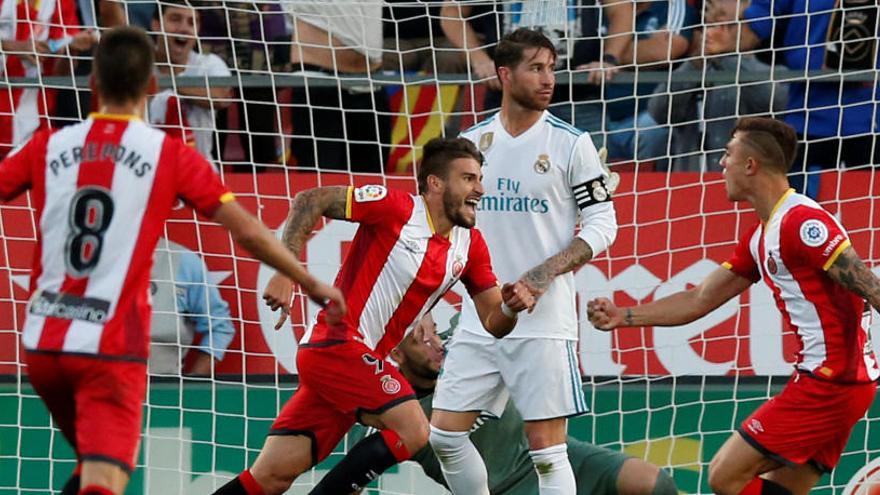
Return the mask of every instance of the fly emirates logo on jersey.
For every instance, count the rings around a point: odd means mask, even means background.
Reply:
[[[502,177],[498,177],[496,181],[494,194],[490,193],[485,194],[481,199],[479,210],[484,211],[515,212],[521,212],[545,214],[549,213],[550,209],[548,200],[543,198],[533,197],[520,193],[521,187],[521,181]]]

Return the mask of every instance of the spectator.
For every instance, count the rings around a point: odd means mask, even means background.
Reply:
[[[0,0],[0,78],[35,77],[41,74],[58,75],[71,73],[71,53],[89,50],[95,41],[93,32],[80,29],[80,22],[77,17],[75,0]],[[54,113],[55,90],[35,87],[7,87],[0,90],[0,160],[16,146],[25,142],[38,129],[48,125],[46,118]]]
[[[605,109],[606,145],[610,158],[629,160],[636,159],[640,160],[655,159],[667,154],[667,133],[665,128],[660,127],[647,110],[648,97],[656,87],[656,83],[638,83],[638,76],[646,71],[666,69],[676,60],[686,56],[693,34],[693,27],[697,22],[697,15],[686,0],[637,1],[635,24],[636,35],[632,48],[624,49],[620,65],[635,70],[636,84],[613,84],[605,88],[604,99],[607,103]]]
[[[459,52],[443,34],[440,20],[441,0],[428,0],[425,5],[413,6],[411,0],[386,0],[383,16],[385,22],[383,30],[385,34],[384,42],[383,69],[388,71],[407,72],[418,72],[430,74],[457,73],[465,72],[467,67]]]
[[[317,167],[328,169],[378,173],[383,171],[391,132],[388,104],[384,91],[365,77],[382,65],[382,0],[352,0],[338,3],[314,0],[284,0],[281,5],[291,17],[293,24],[291,59],[294,72],[303,75],[306,83],[304,88],[294,88],[292,118],[293,124],[292,151],[298,167]],[[340,80],[356,82],[356,86],[341,86]],[[319,86],[315,84],[330,81],[332,86]]]
[[[753,0],[742,13],[740,24],[715,31],[706,44],[717,54],[735,52],[738,46],[741,53],[752,51],[763,41],[780,40],[782,46],[778,56],[789,69],[803,71],[830,68],[834,70],[865,69],[872,74],[877,66],[876,35],[877,10],[875,2],[867,2],[868,9],[850,10],[844,16],[838,6],[838,0]],[[801,144],[793,166],[792,186],[812,197],[818,196],[818,171],[843,167],[856,167],[880,162],[880,151],[877,137],[872,133],[880,121],[877,105],[878,87],[874,82],[849,82],[797,81],[790,84],[784,120],[795,128]],[[865,54],[865,58],[851,57],[826,57],[826,44],[836,46],[839,39],[847,40],[848,50],[837,49],[837,53]]]
[[[493,110],[500,106],[501,96],[493,58],[493,49],[498,37],[523,26],[538,29],[554,41],[559,55],[557,62],[557,69],[587,71],[588,81],[594,86],[580,86],[557,83],[551,110],[554,114],[584,130],[595,132],[602,130],[601,115],[600,90],[597,85],[613,76],[633,33],[633,6],[629,0],[602,0],[602,9],[596,4],[597,0],[566,0],[506,2],[489,11],[480,10],[479,2],[446,0],[441,11],[441,25],[446,36],[453,45],[463,50],[474,80],[485,81],[490,90],[486,97],[485,110]],[[600,10],[605,10],[608,22],[606,39],[600,40],[603,28],[600,24]],[[496,25],[501,25],[501,32],[497,32]],[[583,104],[572,102],[596,102]]]
[[[222,298],[217,288],[207,281],[207,268],[198,256],[184,247],[161,238],[155,252],[150,287],[153,307],[149,372],[155,374],[180,376],[184,359],[191,348],[197,352],[187,375],[211,376],[212,364],[221,361],[234,336],[235,331],[230,318],[229,306]],[[196,334],[201,336],[200,342],[192,347]]]
[[[290,35],[285,26],[285,18],[277,2],[262,3],[244,2],[209,2],[212,7],[201,11],[199,27],[200,38],[203,49],[219,56],[242,76],[261,75],[266,76],[273,72],[289,71]],[[279,155],[279,144],[277,140],[281,133],[277,128],[278,118],[277,112],[278,98],[275,88],[268,86],[245,86],[238,89],[243,106],[239,106],[237,126],[245,164],[234,166],[235,170],[246,171],[261,170],[263,165],[278,163]],[[218,127],[223,127],[228,118],[228,110],[218,111]],[[223,151],[229,133],[221,132],[219,136],[219,150]]]
[[[694,57],[680,65],[671,76],[672,84],[660,84],[649,101],[648,109],[653,120],[662,125],[670,124],[671,138],[669,150],[672,159],[671,168],[676,171],[721,171],[720,161],[738,116],[757,116],[783,110],[788,97],[788,84],[771,82],[737,83],[733,81],[715,82],[708,77],[712,74],[769,73],[772,67],[760,61],[754,54],[734,55],[706,58],[701,55],[713,49],[704,46],[705,37],[697,36],[692,50]],[[735,22],[738,16],[739,0],[708,0],[705,4],[705,18],[709,39],[717,39],[713,32]],[[690,81],[680,76],[687,74],[700,74],[703,81]]]
[[[164,128],[169,134],[181,136],[189,144],[193,145],[208,159],[214,158],[215,110],[229,106],[231,93],[230,87],[218,87],[213,83],[209,89],[207,79],[204,87],[179,87],[163,90],[151,99],[149,107],[150,122]],[[226,64],[218,56],[211,54],[201,54],[195,51],[197,27],[197,13],[187,0],[163,0],[152,21],[152,29],[156,34],[156,66],[158,75],[223,77],[232,75]]]

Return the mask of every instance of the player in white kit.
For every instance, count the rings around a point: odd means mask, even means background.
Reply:
[[[501,415],[509,395],[525,420],[524,428],[538,476],[541,494],[575,494],[575,479],[565,450],[567,418],[587,412],[576,351],[578,329],[573,271],[607,248],[615,239],[617,226],[614,209],[598,155],[590,137],[547,112],[555,84],[554,65],[556,57],[552,42],[538,32],[522,28],[502,38],[496,50],[496,64],[503,91],[501,112],[461,134],[475,143],[484,154],[484,188],[478,221],[501,279],[522,280],[539,299],[533,313],[520,315],[519,325],[503,340],[495,340],[483,330],[471,299],[464,297],[460,328],[452,340],[434,398],[430,440],[452,492],[458,494],[488,494],[486,468],[469,438],[469,430],[481,411]],[[580,218],[580,231],[574,234]]]

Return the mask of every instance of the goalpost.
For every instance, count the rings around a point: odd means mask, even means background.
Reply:
[[[605,85],[588,88],[586,67],[560,66],[557,85],[565,88],[552,111],[585,127],[599,123],[592,135],[612,150],[610,168],[622,177],[614,198],[620,229],[614,247],[576,273],[580,329],[579,353],[590,413],[569,422],[569,435],[643,458],[670,472],[682,493],[708,493],[708,462],[745,416],[780,389],[790,374],[798,342],[783,324],[768,288],[760,283],[699,321],[682,327],[627,329],[610,333],[593,330],[586,317],[586,300],[611,295],[621,304],[650,301],[697,283],[731,254],[738,238],[755,220],[754,212],[726,200],[716,137],[725,122],[766,101],[762,115],[784,116],[786,85],[818,74],[759,65],[749,56],[703,63],[699,50],[671,56],[677,62],[627,66]],[[222,99],[191,95],[163,108],[166,128],[184,137],[191,131],[209,134],[219,172],[241,203],[279,233],[295,193],[313,186],[376,183],[415,192],[415,167],[425,142],[438,135],[452,136],[487,117],[493,97],[473,67],[441,35],[439,1],[384,2],[384,21],[372,16],[357,20],[363,24],[384,22],[384,69],[368,76],[325,73],[295,74],[283,59],[290,39],[291,17],[268,1],[195,3],[203,30],[196,39],[195,51],[216,53],[229,65],[231,76],[162,76],[162,87],[178,94],[183,88],[232,88]],[[233,246],[226,232],[182,206],[165,226],[170,252],[194,252],[206,263],[205,285],[216,290],[229,305],[235,336],[212,377],[184,377],[178,372],[152,373],[145,406],[142,451],[127,494],[209,494],[254,461],[276,413],[296,389],[296,337],[315,313],[315,305],[296,297],[288,325],[275,332],[275,317],[259,297],[272,272]],[[58,491],[74,467],[72,453],[28,383],[18,336],[24,321],[37,220],[27,195],[0,207],[0,495]],[[372,126],[387,125],[387,141],[379,144],[386,159],[382,173],[357,173],[358,147],[335,169],[298,166],[293,114],[312,114],[314,135],[325,136],[314,111],[322,108],[295,96],[315,87],[339,88],[346,94],[373,93],[386,101],[359,113],[382,115]],[[840,219],[861,256],[872,266],[878,257],[880,176],[871,168],[819,173],[819,201]],[[565,46],[576,60],[582,47],[608,42],[579,34],[591,21],[604,37],[608,27],[594,0],[461,1],[484,31],[486,48],[512,15],[559,20],[573,42]],[[880,489],[880,405],[856,426],[838,469],[820,481],[813,494],[871,494]],[[325,281],[332,281],[357,227],[344,222],[323,222],[305,248],[309,270]],[[193,321],[174,305],[174,273],[168,267],[153,274],[158,298],[164,285],[172,309],[159,310],[156,321],[171,322],[180,337],[164,344],[178,351],[186,371],[199,347],[184,330]],[[429,495],[447,493],[410,462],[383,474],[365,493]],[[724,23],[707,21],[691,0],[668,0],[665,4],[670,54],[676,49],[675,35],[698,44],[698,30]],[[85,78],[46,76],[20,82],[0,72],[0,98],[10,84],[55,89],[86,88]],[[297,480],[290,493],[304,494],[349,448],[345,441],[329,459]],[[435,319],[443,330],[459,306],[463,289],[456,287],[435,309]],[[215,121],[187,119],[187,109],[196,100],[218,115]],[[876,84],[876,70],[854,71],[845,84]],[[665,27],[663,22],[639,28],[637,46]],[[717,113],[721,91],[734,98],[729,116]],[[131,17],[151,2],[128,1],[124,5]],[[330,3],[347,8],[380,0],[339,0]],[[344,147],[349,140],[329,137],[327,141]],[[292,0],[296,4],[315,6],[316,0]],[[79,105],[80,118],[90,110]]]

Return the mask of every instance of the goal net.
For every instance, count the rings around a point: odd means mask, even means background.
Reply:
[[[146,118],[208,155],[240,202],[280,235],[293,196],[314,186],[378,183],[415,193],[415,170],[425,142],[439,135],[453,136],[492,115],[500,104],[491,59],[498,36],[518,26],[539,26],[558,46],[557,88],[550,111],[608,148],[611,169],[621,177],[614,199],[620,227],[614,246],[576,273],[579,319],[579,354],[590,414],[569,421],[569,436],[651,461],[672,475],[682,493],[708,493],[708,462],[749,413],[780,390],[791,372],[799,342],[784,323],[766,286],[759,283],[698,321],[685,326],[597,332],[586,319],[586,301],[599,296],[613,297],[620,305],[647,302],[697,284],[730,256],[739,237],[756,221],[752,210],[727,200],[719,160],[736,117],[761,114],[791,121],[807,136],[807,160],[796,161],[794,180],[837,216],[870,267],[877,260],[880,182],[874,169],[876,3],[851,0],[811,2],[810,12],[759,12],[771,2],[754,0],[743,15],[751,15],[750,38],[736,36],[745,24],[734,21],[746,5],[740,0],[677,0],[642,2],[603,0],[522,0],[436,1],[324,0],[164,3],[132,0],[117,4],[127,19],[152,31],[158,46],[160,92],[149,102]],[[296,340],[317,308],[297,296],[288,323],[275,332],[276,315],[262,304],[261,293],[272,273],[234,245],[223,229],[181,206],[168,222],[153,272],[154,354],[146,403],[142,449],[127,494],[209,494],[254,461],[275,416],[296,389]],[[39,222],[28,194],[0,206],[0,494],[58,492],[74,467],[74,456],[29,384],[18,335],[25,319],[33,247]],[[85,118],[96,104],[88,95],[88,55],[73,52],[76,65],[11,70],[34,51],[0,49],[0,129],[27,124],[29,111],[55,113],[35,124],[59,126]],[[856,425],[837,470],[821,479],[814,494],[868,494],[880,489],[880,406]],[[310,272],[331,283],[357,226],[329,220],[318,225],[304,253]],[[392,468],[369,487],[367,493],[420,494],[447,493],[411,462]],[[328,459],[298,479],[289,493],[307,493],[350,447],[346,439]],[[433,311],[441,330],[457,311],[463,292],[456,286]],[[0,131],[0,154],[22,139],[18,132]],[[181,280],[180,264],[194,261],[197,277]],[[207,375],[197,376],[207,353],[214,362]],[[807,112],[804,93],[811,92],[808,123],[796,121]],[[542,151],[520,164],[533,168]]]

